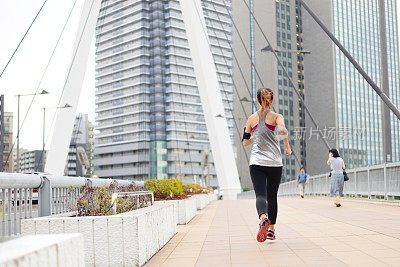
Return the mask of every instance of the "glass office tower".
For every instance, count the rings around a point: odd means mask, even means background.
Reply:
[[[356,167],[382,163],[384,159],[383,150],[384,143],[383,126],[382,101],[343,54],[335,46],[335,58],[337,110],[338,145],[344,158],[348,161],[348,167]],[[382,87],[381,54],[378,1],[374,0],[357,1],[339,0],[333,0],[333,22],[335,35],[351,54],[378,85]],[[396,0],[385,0],[385,7],[389,83],[389,96],[398,108],[400,108],[398,31],[397,27]],[[392,161],[400,161],[400,129],[398,119],[391,114]]]
[[[180,8],[179,1],[169,0],[129,0],[127,1],[103,1],[96,31],[96,97],[97,127],[95,155],[95,173],[100,177],[141,180],[151,178],[178,177],[189,183],[201,177],[208,177],[207,183],[215,183],[215,171],[212,160],[204,117]],[[230,1],[223,0],[215,1],[202,1],[209,39],[217,70],[220,83],[220,88],[226,109],[228,124],[233,135],[232,103],[233,99],[231,68],[232,54],[228,44],[231,40],[231,25],[228,13],[230,9]]]

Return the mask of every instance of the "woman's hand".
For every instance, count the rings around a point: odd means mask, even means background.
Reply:
[[[285,153],[286,156],[290,156],[292,153],[292,151],[290,145],[285,145],[284,149]]]
[[[278,140],[283,140],[284,146],[284,151],[286,156],[290,156],[292,153],[292,152],[289,141],[289,133],[285,126],[283,115],[279,114],[276,116],[276,122],[278,134]]]

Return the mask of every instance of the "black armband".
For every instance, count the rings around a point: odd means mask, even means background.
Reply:
[[[244,139],[245,140],[249,140],[251,137],[251,133],[247,133],[245,132],[246,128],[244,128],[244,134],[243,132],[242,143]]]

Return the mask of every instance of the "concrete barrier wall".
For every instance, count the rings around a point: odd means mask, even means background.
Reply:
[[[175,200],[157,201],[157,203],[170,203],[174,205],[174,212],[176,223],[179,225],[183,225],[188,223],[193,219],[196,214],[197,208],[197,200],[195,196],[191,196],[191,197],[185,199],[179,200]]]
[[[211,193],[208,194],[209,200],[211,202],[217,200],[218,197],[217,194]]]
[[[84,238],[85,250],[85,258],[86,266],[141,266],[169,241],[177,231],[174,213],[174,205],[171,203],[158,203],[152,206],[113,216],[69,217],[46,217],[22,220],[21,231],[24,234],[78,233],[82,233]]]
[[[196,202],[197,210],[201,210],[205,208],[210,202],[210,198],[208,194],[197,194],[199,195],[194,195],[195,199],[196,197]]]
[[[84,249],[83,236],[80,234],[62,234],[60,235],[31,235],[25,236],[1,243],[0,244],[0,266],[9,267],[36,266],[44,267],[48,266],[63,267],[85,267],[84,254]]]

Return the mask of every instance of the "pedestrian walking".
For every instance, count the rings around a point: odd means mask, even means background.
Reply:
[[[257,91],[257,100],[260,106],[258,111],[251,115],[247,120],[242,140],[245,145],[252,145],[249,167],[252,181],[256,196],[256,207],[259,218],[259,230],[257,234],[257,241],[263,242],[267,239],[271,240],[275,240],[275,226],[278,212],[277,195],[281,178],[283,165],[281,152],[278,139],[284,140],[284,150],[286,155],[291,155],[292,151],[289,142],[288,132],[285,126],[283,116],[271,110],[273,106],[273,91],[268,88],[262,88]]]
[[[334,203],[336,207],[340,207],[341,205],[341,199],[339,199],[343,196],[344,178],[343,172],[345,169],[345,164],[343,159],[341,158],[337,149],[333,149],[329,150],[329,157],[326,164],[330,165],[331,170],[330,193],[331,197],[335,197],[335,199]]]
[[[300,170],[300,172],[297,177],[298,187],[301,198],[304,198],[305,188],[307,181],[309,177],[309,176],[306,172],[304,167],[301,167]]]

